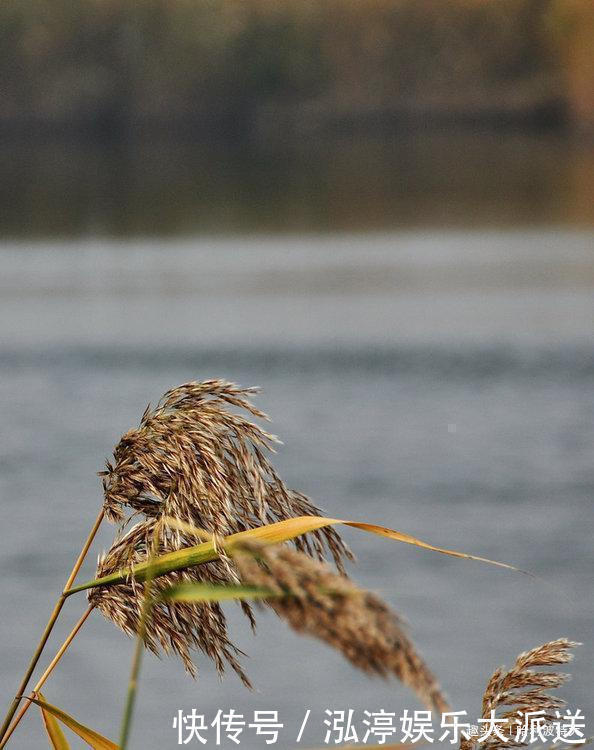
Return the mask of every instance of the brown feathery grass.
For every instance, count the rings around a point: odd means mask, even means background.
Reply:
[[[437,681],[420,656],[405,631],[401,620],[377,595],[359,588],[349,580],[337,574],[328,566],[284,545],[266,548],[252,545],[233,556],[243,583],[269,589],[279,595],[265,602],[297,632],[318,638],[339,651],[355,666],[367,673],[384,677],[393,675],[414,691],[426,706],[439,712],[450,710]]]
[[[286,487],[267,457],[279,440],[242,414],[267,420],[267,416],[251,404],[247,396],[257,392],[256,388],[243,388],[223,380],[209,380],[202,382],[189,382],[168,391],[154,409],[147,407],[138,427],[127,432],[114,449],[113,462],[107,461],[103,477],[105,514],[114,522],[123,521],[126,507],[149,518],[170,517],[211,532],[218,538],[264,524],[302,515],[321,515],[321,511],[304,495]],[[342,573],[344,560],[353,557],[335,529],[327,528],[295,540],[297,548],[322,560],[327,547]]]
[[[400,618],[375,594],[360,589],[347,578],[337,573],[326,564],[286,545],[271,547],[250,543],[235,551],[231,559],[215,561],[160,576],[152,581],[153,606],[146,624],[144,640],[146,647],[158,655],[161,651],[178,655],[189,672],[195,676],[197,671],[191,657],[191,651],[199,650],[212,660],[221,674],[229,665],[249,688],[251,684],[238,659],[243,653],[229,640],[225,615],[219,603],[162,599],[160,595],[172,587],[190,583],[206,583],[225,584],[229,582],[229,565],[233,568],[233,580],[275,592],[275,596],[264,601],[296,631],[316,637],[338,650],[354,665],[366,673],[384,677],[395,676],[415,692],[425,705],[440,712],[450,709],[436,680],[418,653],[404,629]],[[159,555],[178,547],[179,538],[164,524],[151,519],[137,524],[117,539],[109,551],[100,559],[97,572],[98,577],[145,562],[151,554]],[[139,634],[146,588],[131,576],[125,584],[90,589],[89,603],[130,636]]]
[[[252,686],[237,658],[243,654],[229,641],[226,618],[219,603],[213,602],[192,603],[159,601],[159,594],[169,587],[185,583],[229,583],[228,566],[219,559],[211,562],[162,576],[152,582],[152,592],[155,601],[146,625],[145,646],[157,655],[161,652],[178,654],[189,674],[196,677],[197,669],[191,658],[191,651],[198,649],[213,661],[221,675],[229,664],[248,688]],[[99,559],[97,570],[98,577],[147,561],[152,550],[159,555],[177,548],[178,538],[152,518],[137,524],[117,538],[109,551]],[[128,635],[132,636],[138,633],[141,620],[145,591],[145,586],[131,577],[126,583],[111,587],[90,589],[88,596],[89,603]]]
[[[573,655],[569,650],[581,644],[562,638],[544,644],[519,655],[513,667],[507,671],[503,666],[496,669],[489,681],[483,696],[481,718],[486,719],[493,715],[506,721],[499,726],[500,733],[507,738],[507,743],[493,735],[480,742],[480,747],[489,750],[497,750],[504,747],[518,747],[528,744],[520,739],[516,742],[517,729],[523,725],[525,713],[543,711],[543,721],[554,721],[552,711],[566,705],[564,700],[547,692],[563,685],[570,675],[564,673],[545,671],[538,671],[533,668],[547,667],[564,664],[572,660]],[[460,750],[471,750],[477,745],[477,737],[461,741]]]

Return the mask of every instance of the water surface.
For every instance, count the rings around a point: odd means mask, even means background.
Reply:
[[[409,621],[413,636],[457,708],[477,712],[485,682],[496,665],[511,662],[518,652],[562,635],[582,642],[565,696],[592,717],[593,652],[591,559],[594,420],[594,236],[590,231],[558,230],[419,230],[296,236],[212,237],[173,239],[4,241],[0,249],[0,488],[3,541],[1,546],[0,701],[7,704],[74,556],[102,501],[96,473],[121,433],[137,422],[145,406],[170,387],[191,378],[222,377],[264,388],[257,404],[271,414],[283,444],[276,462],[288,483],[307,492],[332,515],[381,522],[440,544],[513,563],[538,575],[536,579],[346,532],[360,560],[352,575],[381,594]],[[292,747],[306,708],[315,710],[302,747],[321,746],[323,709],[396,710],[421,707],[400,684],[369,681],[323,645],[297,637],[272,616],[262,616],[257,638],[252,637],[234,606],[227,607],[234,636],[249,655],[244,664],[258,689],[249,694],[232,675],[221,683],[200,656],[201,679],[194,684],[175,661],[146,658],[133,747],[174,748],[173,715],[195,707],[213,718],[218,709],[278,709],[287,732],[279,746]],[[112,738],[116,738],[132,643],[98,616],[93,617],[46,688],[47,697]],[[34,715],[19,731],[20,747],[42,746],[39,722]],[[72,600],[51,644],[55,646],[85,605]],[[111,529],[101,532],[98,549],[109,545]],[[254,750],[264,744],[245,739],[241,746]],[[92,556],[81,575],[93,574]]]

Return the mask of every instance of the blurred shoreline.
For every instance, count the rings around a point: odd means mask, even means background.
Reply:
[[[51,139],[34,143],[23,139],[0,147],[4,178],[0,184],[0,235],[7,239],[115,237],[189,237],[200,235],[325,234],[335,232],[370,232],[425,228],[594,227],[594,141],[550,134],[530,135],[517,131],[504,133],[487,129],[421,132],[300,139],[295,143],[252,145],[222,141],[199,143],[168,139],[141,139],[125,144],[92,144]]]

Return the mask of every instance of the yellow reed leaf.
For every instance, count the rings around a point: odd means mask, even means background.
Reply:
[[[41,709],[56,718],[81,738],[94,750],[119,750],[118,746],[95,731],[85,726],[77,721],[71,716],[64,711],[38,698],[33,698],[32,701],[38,705]]]
[[[469,554],[436,546],[405,533],[375,524],[316,516],[299,516],[230,535],[218,541],[213,540],[204,542],[195,546],[187,547],[156,557],[152,561],[135,566],[133,570],[127,569],[84,583],[69,590],[68,595],[94,587],[114,585],[133,578],[139,581],[146,580],[150,569],[150,576],[155,578],[168,573],[211,561],[219,557],[218,549],[222,548],[229,554],[246,542],[257,541],[263,544],[275,544],[289,541],[299,536],[328,526],[340,524],[355,528],[366,532],[449,556],[478,561],[520,572],[518,568],[508,564]]]
[[[55,750],[70,750],[70,746],[65,737],[60,726],[55,717],[44,708],[40,706],[40,710],[43,721],[51,746]],[[44,702],[46,700],[41,693],[37,693]]]

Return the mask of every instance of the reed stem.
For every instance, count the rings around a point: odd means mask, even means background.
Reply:
[[[32,699],[41,689],[81,628],[93,610],[94,606],[89,606],[77,623],[56,654],[40,678],[30,694],[25,698],[25,702],[15,719],[8,729],[0,743],[0,750],[4,748],[12,734],[32,704]]]
[[[3,743],[0,747],[4,747],[4,737],[19,705],[20,701],[28,686],[30,679],[43,651],[67,597],[66,593],[71,587],[82,565],[90,547],[104,518],[104,512],[103,507],[96,519],[94,524],[67,580],[61,595],[56,603],[40,640],[8,711],[0,730],[0,737]]]
[[[119,750],[127,750],[138,686],[138,682],[144,649],[144,643],[148,622],[153,604],[152,591],[152,584],[155,572],[152,563],[156,555],[159,536],[159,524],[156,525],[152,542],[151,551],[148,563],[147,575],[144,587],[144,597],[140,616],[140,620],[131,669],[126,700],[120,732]]]
[[[126,750],[129,738],[138,685],[138,681],[144,649],[144,639],[146,632],[146,624],[150,607],[149,595],[147,591],[149,584],[145,584],[145,597],[142,609],[138,635],[136,641],[130,676],[128,686],[126,701],[121,727],[119,744],[120,750]]]

